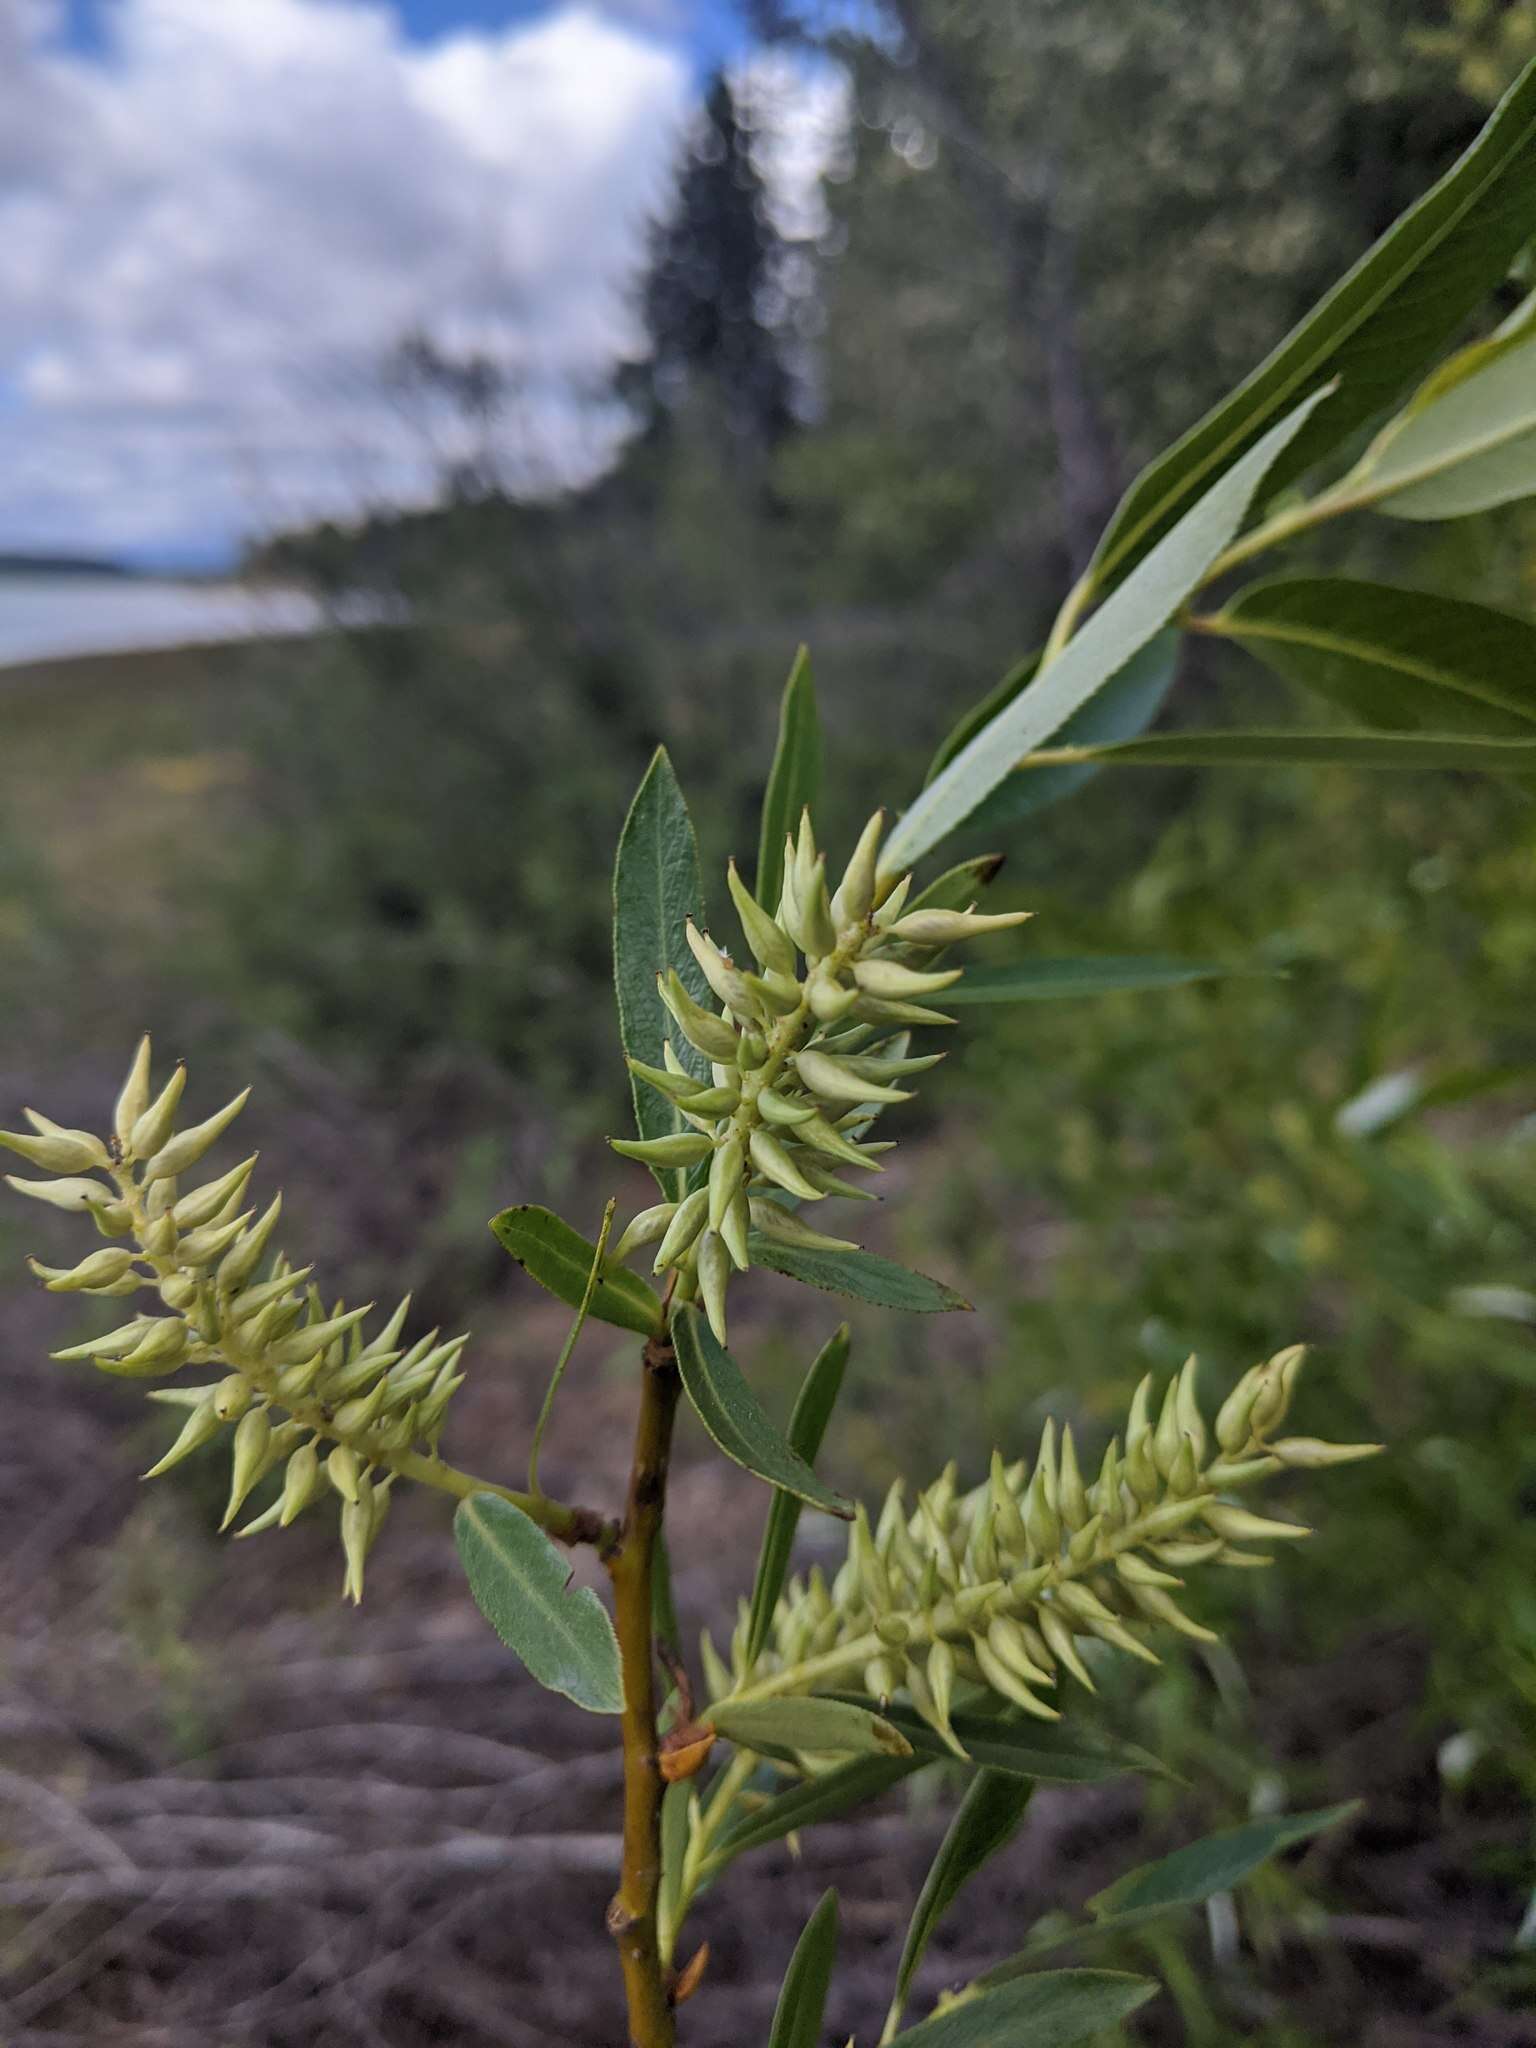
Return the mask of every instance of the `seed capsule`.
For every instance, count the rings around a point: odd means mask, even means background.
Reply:
[[[193,1126],[169,1139],[147,1162],[143,1170],[145,1179],[174,1178],[201,1159],[245,1106],[251,1092],[248,1087],[222,1109],[199,1125]]]
[[[149,1104],[151,1045],[150,1037],[146,1034],[141,1038],[122,1089],[114,1106],[113,1127],[119,1143],[125,1150],[129,1149],[133,1128]]]
[[[184,1063],[178,1063],[165,1087],[154,1101],[136,1120],[127,1143],[127,1151],[134,1159],[145,1159],[159,1151],[169,1138],[174,1126],[174,1118],[185,1086],[187,1075]]]

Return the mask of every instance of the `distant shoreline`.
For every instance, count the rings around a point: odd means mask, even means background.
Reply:
[[[325,625],[326,611],[312,596],[296,588],[221,579],[55,571],[40,574],[0,571],[0,671],[57,660],[307,634]]]

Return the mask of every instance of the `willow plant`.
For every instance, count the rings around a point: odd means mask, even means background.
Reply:
[[[157,1077],[145,1039],[100,1135],[27,1111],[28,1130],[0,1135],[34,1170],[11,1186],[92,1226],[104,1242],[67,1268],[32,1262],[48,1290],[121,1301],[126,1321],[54,1354],[148,1386],[181,1423],[150,1477],[228,1438],[231,1476],[224,1526],[253,1537],[312,1511],[337,1513],[346,1594],[357,1601],[396,1486],[409,1481],[454,1497],[457,1541],[474,1598],[535,1679],[588,1712],[617,1717],[624,1768],[621,1869],[610,1909],[635,2048],[669,2048],[681,2006],[706,1980],[707,1949],[688,1940],[689,1911],[739,1857],[807,1831],[936,1764],[966,1775],[966,1789],[912,1915],[881,2039],[934,2048],[1038,2038],[1066,2044],[1117,2024],[1157,1988],[1121,1971],[1038,1968],[1042,1955],[1205,1899],[1345,1811],[1255,1820],[1130,1874],[1090,1903],[1091,1918],[1033,1942],[908,2027],[908,2001],[932,1932],[964,1883],[1015,1833],[1037,1781],[1085,1782],[1146,1764],[1091,1698],[1108,1660],[1155,1664],[1171,1644],[1213,1640],[1200,1611],[1209,1571],[1260,1568],[1307,1529],[1253,1504],[1267,1483],[1373,1454],[1290,1429],[1304,1350],[1290,1343],[1224,1388],[1204,1387],[1193,1359],[1163,1388],[1144,1380],[1117,1437],[1091,1450],[1056,1421],[963,1479],[953,1463],[910,1494],[898,1483],[873,1514],[836,1494],[813,1468],[851,1357],[846,1326],[829,1335],[781,1432],[729,1347],[734,1284],[749,1269],[910,1314],[964,1309],[955,1288],[864,1250],[856,1234],[903,1110],[963,1005],[1166,981],[1168,961],[1067,962],[1037,953],[1023,913],[981,909],[1000,862],[989,853],[925,874],[946,839],[1003,832],[1104,764],[1326,760],[1536,775],[1536,626],[1463,600],[1308,573],[1230,588],[1232,571],[1351,512],[1453,519],[1536,491],[1536,301],[1430,369],[1511,272],[1536,227],[1536,69],[1519,80],[1473,146],[1244,383],[1134,483],[1044,645],[957,724],[915,798],[830,865],[814,825],[822,747],[804,653],[787,686],[750,879],[731,864],[710,921],[684,797],[663,751],[641,782],[617,849],[614,950],[620,1049],[633,1085],[635,1130],[612,1147],[653,1174],[656,1197],[617,1227],[611,1200],[594,1243],[544,1207],[508,1208],[491,1226],[529,1275],[576,1311],[517,1486],[465,1472],[442,1454],[469,1341],[329,1299],[282,1247],[280,1198],[253,1194],[255,1159],[208,1165],[246,1098],[186,1123],[183,1068]],[[758,1569],[727,1638],[683,1651],[666,1568],[667,1477],[676,1416],[686,1398],[725,1457],[770,1489]],[[543,1428],[588,1317],[631,1331],[640,1344],[628,1497],[600,1508],[554,1499],[540,1483]],[[1353,719],[1307,730],[1146,735],[1171,686],[1184,631],[1232,640]],[[838,1927],[829,1893],[790,1957],[770,2048],[811,2048],[820,2038]],[[846,1522],[846,1552],[834,1571],[791,1569],[804,1507]],[[606,1569],[613,1600],[574,1588],[561,1546],[590,1546]],[[1299,487],[1342,449],[1342,476]],[[990,964],[966,970],[976,940],[996,948]]]

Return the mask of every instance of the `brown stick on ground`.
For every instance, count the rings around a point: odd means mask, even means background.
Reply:
[[[652,1613],[652,1579],[656,1547],[663,1525],[667,1471],[680,1384],[670,1337],[656,1337],[645,1346],[641,1396],[625,1517],[618,1548],[607,1558],[613,1585],[624,1694],[622,1729],[625,1780],[622,1871],[619,1888],[608,1910],[608,1926],[617,1943],[624,1977],[632,2048],[672,2048],[675,2038],[674,2015],[659,1955],[657,1909],[661,1877],[660,1822],[663,1783],[658,1759],[657,1702]]]

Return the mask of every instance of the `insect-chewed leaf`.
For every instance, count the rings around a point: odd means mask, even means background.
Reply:
[[[1223,977],[1234,971],[1217,964],[1152,955],[1069,958],[1037,958],[998,968],[972,970],[945,998],[952,1004],[985,1004],[1064,999],[1177,986]]]
[[[1149,1979],[1117,1971],[1066,1970],[1035,1974],[960,2000],[936,2016],[893,2038],[908,2048],[1024,2048],[1068,2048],[1114,2026],[1156,1994],[1158,1986]]]
[[[800,1498],[791,1492],[776,1488],[768,1513],[751,1598],[745,1655],[749,1669],[766,1643],[774,1612],[785,1578],[801,1510]],[[814,1462],[840,1390],[851,1346],[847,1324],[841,1325],[812,1363],[796,1401],[786,1438],[789,1450],[809,1466]]]
[[[934,1931],[963,1886],[1013,1837],[1024,1817],[1034,1787],[1027,1780],[984,1769],[972,1779],[930,1867],[910,1923],[898,1969],[892,2012],[898,2015],[906,2001],[914,1975]]]
[[[950,1722],[973,1765],[1035,1781],[1080,1784],[1101,1782],[1133,1771],[1165,1775],[1164,1768],[1150,1752],[1111,1737],[1085,1733],[1080,1727],[1067,1732],[1033,1721],[1014,1721],[972,1711],[956,1710]],[[954,1753],[943,1739],[912,1707],[900,1702],[881,1703],[857,1694],[834,1695],[878,1711],[907,1737],[920,1757],[954,1759]]]
[[[597,1249],[593,1244],[553,1212],[538,1205],[521,1205],[502,1211],[489,1225],[500,1243],[535,1280],[574,1309],[581,1306]],[[658,1335],[664,1321],[661,1300],[638,1276],[624,1268],[611,1267],[599,1276],[588,1313],[609,1323],[644,1336]]]
[[[1314,692],[1371,727],[1395,731],[1527,736],[1536,720],[1536,622],[1469,601],[1348,578],[1271,578],[1250,586],[1204,623],[1207,629],[1231,639],[1290,683]]]
[[[694,1308],[684,1305],[673,1315],[672,1332],[681,1379],[688,1398],[713,1440],[727,1456],[757,1476],[828,1513],[850,1520],[853,1512],[850,1503],[821,1483],[806,1463],[790,1447],[763,1410],[736,1363]]]
[[[947,1285],[873,1254],[860,1251],[832,1252],[806,1250],[754,1233],[748,1242],[753,1262],[817,1288],[883,1307],[917,1313],[969,1310],[973,1305]]]
[[[820,729],[807,648],[802,647],[796,655],[782,698],[778,739],[762,805],[758,860],[754,880],[754,895],[771,917],[779,900],[785,839],[796,830],[803,809],[814,804],[819,789],[822,753]]]
[[[819,2048],[823,2015],[838,1942],[837,1894],[828,1888],[800,1937],[783,1980],[767,2048]]]
[[[590,1588],[570,1589],[570,1565],[539,1527],[513,1503],[482,1492],[462,1501],[455,1515],[455,1535],[460,1557],[476,1603],[501,1639],[540,1683],[593,1713],[616,1714],[623,1710],[619,1653],[613,1628],[605,1609]]]
[[[1241,527],[1253,498],[1278,455],[1300,430],[1323,394],[1316,393],[1281,419],[1186,512],[1130,576],[1022,692],[972,738],[905,812],[886,844],[882,867],[897,873],[951,835],[1022,761],[1052,737],[1157,636]]]
[[[666,750],[659,747],[636,793],[619,839],[614,876],[614,975],[623,1050],[629,1056],[655,1068],[662,1065],[662,1048],[668,1038],[687,1071],[708,1082],[708,1060],[685,1040],[671,1020],[656,988],[657,975],[675,969],[691,998],[712,1011],[712,995],[685,937],[687,919],[703,924],[702,886],[697,845],[689,813]],[[643,1141],[663,1137],[686,1128],[672,1103],[632,1075],[636,1125]],[[677,1199],[682,1191],[683,1170],[667,1166],[652,1169],[668,1198]]]
[[[1203,1902],[1219,1892],[1230,1890],[1272,1856],[1341,1823],[1359,1810],[1358,1800],[1303,1814],[1253,1821],[1215,1833],[1131,1872],[1087,1902],[1098,1922],[1125,1925],[1128,1921]]]
[[[1294,478],[1387,406],[1504,278],[1515,255],[1536,231],[1536,63],[1527,66],[1468,150],[1421,200],[1399,219],[1247,379],[1134,481],[1106,530],[1089,573],[1099,588],[1130,571],[1212,479],[1240,457],[1266,425],[1306,392],[1335,377],[1337,387],[1276,464],[1270,481],[1276,486]]]
[[[767,1753],[840,1753],[904,1758],[912,1754],[912,1745],[896,1727],[880,1713],[844,1700],[812,1696],[720,1704],[710,1709],[706,1718],[723,1737],[747,1749],[762,1749]]]

